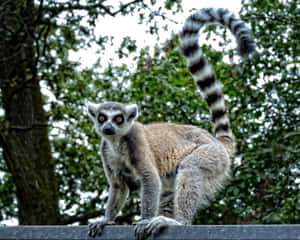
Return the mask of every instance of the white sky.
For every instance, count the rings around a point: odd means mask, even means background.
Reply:
[[[118,16],[114,18],[107,16],[100,19],[99,23],[99,27],[96,28],[96,35],[110,36],[114,36],[114,47],[110,47],[106,49],[104,55],[101,60],[104,67],[109,61],[109,59],[117,59],[117,58],[114,52],[120,45],[124,37],[128,36],[137,41],[138,47],[149,46],[153,46],[157,43],[156,36],[146,35],[145,31],[147,27],[138,23],[138,16]],[[194,8],[198,9],[206,7],[221,8],[226,8],[238,15],[241,5],[241,0],[230,0],[225,1],[217,0],[184,0],[182,4],[183,6],[183,13],[176,14],[176,18],[171,15],[166,16],[180,23],[177,25],[169,21],[169,32],[161,32],[160,37],[162,42],[168,39],[171,35],[172,31],[176,33],[180,30],[186,17],[190,14],[190,10]],[[96,46],[92,46],[92,49],[84,49],[78,52],[70,53],[71,60],[77,61],[81,61],[82,68],[90,66],[95,63],[98,57],[96,53]],[[1,221],[0,224],[11,225],[17,225],[18,223],[17,219],[12,219],[10,220]],[[43,93],[49,96],[50,93],[43,87],[42,89]],[[125,58],[121,60],[116,60],[117,63],[128,62]],[[0,115],[4,114],[2,109],[0,109]],[[0,179],[4,174],[0,172]],[[157,2],[162,2],[162,0],[158,0]],[[60,203],[61,207],[63,204],[61,201]],[[159,20],[162,18],[156,18]]]
[[[106,16],[99,19],[99,27],[96,27],[95,35],[100,36],[113,36],[114,38],[113,42],[115,46],[111,47],[108,46],[105,50],[105,56],[101,58],[101,65],[106,66],[110,59],[114,59],[114,63],[128,63],[128,59],[118,60],[114,51],[119,47],[124,37],[128,36],[136,41],[138,47],[153,46],[157,43],[156,36],[145,33],[147,27],[141,24],[138,24],[138,17],[133,15],[121,16],[114,17]],[[179,13],[174,16],[169,13],[167,17],[178,22],[179,24],[172,23],[171,21],[165,20],[169,23],[168,28],[169,26],[168,32],[162,31],[160,33],[161,44],[171,36],[172,31],[176,33],[180,31],[187,16],[189,16],[192,9],[197,9],[210,7],[217,8],[227,8],[238,16],[239,11],[241,7],[241,0],[219,1],[221,0],[184,0],[182,4],[183,8],[183,13]],[[69,54],[73,60],[81,61],[82,68],[90,66],[97,61],[98,56],[96,53],[96,46],[92,49],[84,49],[79,52]],[[157,20],[161,20],[161,18],[157,16]],[[157,2],[163,2],[162,0],[158,0]]]

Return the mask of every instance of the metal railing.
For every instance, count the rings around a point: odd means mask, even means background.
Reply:
[[[171,226],[165,229],[154,237],[156,240],[300,240],[300,225],[200,225],[196,225],[192,226]],[[92,238],[87,235],[88,230],[87,226],[2,226],[0,229],[0,240],[45,240],[72,240],[85,240],[90,239],[113,240],[134,240],[133,226],[106,226],[101,237]]]

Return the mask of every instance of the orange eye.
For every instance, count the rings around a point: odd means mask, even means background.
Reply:
[[[100,115],[98,119],[100,123],[101,121],[101,123],[104,122],[106,119],[106,117],[102,115]]]
[[[115,122],[119,124],[121,124],[123,121],[123,117],[122,116],[118,116],[115,118]]]

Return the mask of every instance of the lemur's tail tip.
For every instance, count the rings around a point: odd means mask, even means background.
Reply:
[[[243,57],[246,57],[256,52],[255,48],[256,49],[254,40],[252,38],[248,37],[243,37],[245,38],[241,38],[238,43],[238,54]]]

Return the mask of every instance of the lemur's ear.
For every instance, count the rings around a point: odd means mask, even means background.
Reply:
[[[96,117],[96,113],[99,105],[89,102],[88,101],[87,106],[88,114],[90,118],[94,121]]]
[[[139,112],[138,111],[138,106],[135,104],[128,104],[127,106],[126,104],[126,108],[125,106],[127,112],[128,118],[129,121],[134,120],[138,117]]]

